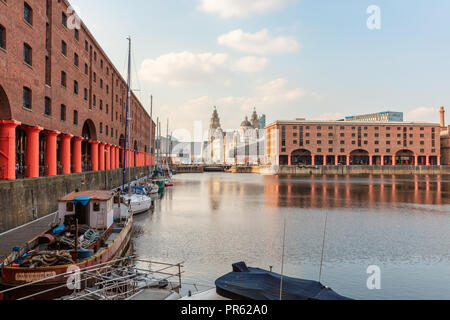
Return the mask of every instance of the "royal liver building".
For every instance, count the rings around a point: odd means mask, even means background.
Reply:
[[[259,117],[255,109],[249,121],[247,115],[238,130],[222,130],[220,120],[216,107],[215,107],[211,118],[208,135],[208,141],[204,144],[203,153],[204,162],[211,164],[242,165],[256,165],[263,164],[265,153],[265,115]]]

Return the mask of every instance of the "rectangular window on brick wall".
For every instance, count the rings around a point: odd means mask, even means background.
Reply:
[[[74,110],[73,115],[73,123],[74,125],[78,125],[78,111],[76,110]]]
[[[45,58],[45,81],[46,85],[51,86],[51,68],[50,59],[47,55]]]
[[[45,47],[47,51],[50,51],[50,46],[51,38],[50,40],[51,36],[50,27],[49,23],[46,23],[46,43]]]
[[[33,24],[33,11],[31,7],[28,3],[24,2],[24,20],[31,25]]]
[[[64,41],[62,41],[61,44],[61,53],[66,56],[67,56],[67,43]]]
[[[66,121],[66,107],[63,103],[61,106],[60,114],[61,112],[61,121]]]
[[[61,17],[63,18],[61,19],[62,23],[63,26],[67,27],[67,16],[63,11]]]
[[[32,93],[31,89],[27,87],[23,87],[23,107],[31,110],[32,108]]]
[[[51,99],[49,97],[45,97],[45,101],[44,112],[45,115],[50,116],[51,114]]]
[[[32,50],[31,46],[26,43],[24,43],[23,54],[23,56],[24,62],[31,66],[32,64]]]
[[[63,71],[61,71],[61,86],[66,87],[67,83],[66,82],[66,73]]]
[[[0,23],[0,48],[5,49],[6,49],[6,30]]]

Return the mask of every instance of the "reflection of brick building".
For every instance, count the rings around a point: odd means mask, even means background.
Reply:
[[[347,121],[316,121],[294,120],[292,121],[277,121],[266,127],[266,146],[267,162],[273,165],[441,165],[441,151],[440,124],[403,122],[371,122],[363,121],[359,122]]]
[[[75,21],[66,1],[30,1],[0,1],[0,179],[15,179],[17,175],[27,177],[47,176],[92,170],[116,169],[123,164],[121,149],[124,144],[125,129],[126,83],[84,24],[79,29],[71,23]],[[142,166],[149,163],[150,117],[133,93],[131,99],[131,149],[131,165]],[[124,38],[123,46],[128,45]]]

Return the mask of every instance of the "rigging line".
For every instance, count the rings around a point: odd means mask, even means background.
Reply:
[[[325,221],[323,237],[322,251],[321,255],[321,259],[319,275],[319,282],[321,282],[322,272],[324,256],[324,252],[326,237],[327,226],[328,216],[328,211],[326,211]]]
[[[135,76],[136,76],[135,78],[137,81],[138,86],[139,90],[139,100],[142,101],[142,89],[140,81],[137,70],[137,66],[135,58],[134,52],[132,52],[132,64],[134,68]]]

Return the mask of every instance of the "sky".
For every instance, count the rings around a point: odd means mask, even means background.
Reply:
[[[444,105],[448,110],[446,119],[450,121],[450,0],[341,0],[135,0],[126,2],[115,0],[71,0],[72,5],[119,71],[126,76],[127,36],[132,37],[132,88],[146,108],[150,111],[150,95],[154,96],[153,115],[165,123],[169,119],[171,131],[193,130],[195,121],[200,121],[206,131],[215,105],[217,107],[223,129],[238,128],[246,116],[250,117],[255,107],[259,114],[266,114],[268,122],[301,118],[313,120],[335,120],[351,115],[391,110],[405,112],[405,120],[439,122],[439,108]]]

